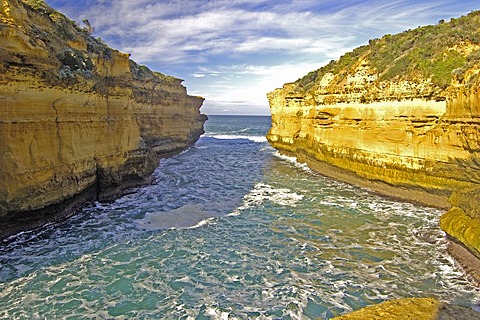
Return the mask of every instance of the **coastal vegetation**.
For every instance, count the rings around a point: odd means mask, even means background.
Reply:
[[[457,18],[453,18],[448,22],[440,20],[437,25],[431,25],[405,31],[399,34],[393,35],[388,34],[379,39],[373,39],[366,45],[357,48],[345,54],[337,60],[333,60],[322,68],[311,72],[295,82],[306,91],[313,87],[327,73],[333,73],[338,75],[337,82],[339,84],[346,79],[348,75],[354,73],[359,61],[367,61],[380,77],[375,81],[405,80],[418,79],[418,81],[430,79],[432,83],[443,88],[447,87],[452,79],[452,75],[461,76],[463,71],[473,66],[480,59],[480,11],[474,11],[467,15]]]

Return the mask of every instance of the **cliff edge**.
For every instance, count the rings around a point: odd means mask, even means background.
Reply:
[[[464,246],[470,254],[480,257],[480,20],[480,11],[448,22],[441,21],[435,26],[427,26],[374,40],[298,80],[268,94],[272,117],[272,127],[267,137],[271,145],[283,152],[291,154],[308,163],[320,173],[366,187],[384,194],[449,210],[440,220],[441,227],[450,237]]]
[[[193,144],[203,132],[203,125],[206,119],[199,111],[204,98],[189,96],[181,80],[155,72],[130,60],[129,55],[110,48],[99,39],[92,38],[88,27],[82,28],[40,0],[3,0],[0,8],[0,238],[66,217],[87,200],[110,199],[120,194],[125,188],[147,181],[161,158],[181,151]]]

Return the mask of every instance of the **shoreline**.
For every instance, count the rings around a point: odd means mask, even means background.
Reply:
[[[330,178],[363,188],[367,189],[371,192],[392,199],[435,208],[444,210],[448,210],[452,207],[448,200],[448,196],[428,192],[422,189],[409,189],[402,187],[394,186],[378,180],[369,180],[358,175],[356,173],[345,170],[326,163],[320,162],[300,152],[297,154],[290,151],[275,148],[281,153],[293,157],[297,158],[297,161],[306,163],[312,170],[321,175]]]
[[[416,189],[408,189],[401,187],[396,187],[380,181],[374,181],[361,177],[354,173],[334,166],[311,159],[308,155],[301,153],[296,154],[290,151],[275,148],[281,153],[288,156],[296,157],[297,161],[305,163],[315,172],[323,176],[347,183],[355,186],[367,189],[370,192],[399,201],[411,203],[418,205],[431,207],[447,211],[453,206],[448,201],[448,197],[442,195],[430,193],[424,190]],[[474,285],[480,287],[480,259],[465,247],[445,233],[448,244],[446,251],[454,260],[464,272],[468,281]],[[438,225],[439,230],[441,225]]]
[[[451,237],[447,235],[448,243],[447,251],[454,259],[464,271],[465,273],[476,286],[480,287],[480,259],[476,256],[469,250],[462,245],[457,241]]]
[[[161,159],[172,157],[186,150],[195,144],[191,143],[187,147],[178,149],[158,155],[158,163],[152,171],[149,176],[139,179],[139,178],[124,180],[119,185],[101,186],[101,182],[97,179],[95,183],[75,195],[60,202],[48,205],[46,207],[34,210],[17,212],[11,212],[7,215],[0,218],[0,244],[12,237],[23,232],[38,230],[48,225],[60,223],[65,221],[77,214],[84,208],[95,201],[106,202],[110,202],[127,194],[134,188],[151,184],[155,181],[152,176],[153,172],[158,166]]]
[[[41,209],[21,212],[14,212],[4,217],[0,217],[0,222],[1,226],[0,231],[0,242],[8,241],[9,238],[21,233],[40,229],[47,225],[65,221],[76,214],[89,203],[96,200],[98,189],[96,183],[73,197],[56,204],[52,204]]]

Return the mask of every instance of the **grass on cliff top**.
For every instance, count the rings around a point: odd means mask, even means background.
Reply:
[[[106,59],[110,59],[114,50],[102,41],[102,39],[93,37],[92,34],[93,29],[86,20],[87,27],[83,28],[77,25],[77,23],[51,7],[42,0],[21,0],[21,2],[43,18],[50,22],[48,24],[53,30],[41,30],[34,22],[30,27],[31,38],[39,38],[49,45],[51,53],[56,53],[56,57],[62,68],[67,67],[73,72],[80,75],[91,77],[95,67],[92,62],[91,55],[96,54]],[[181,83],[183,80],[154,71],[143,65],[139,65],[134,61],[130,59],[130,71],[134,79],[143,80],[155,79],[164,83],[177,84]],[[86,40],[88,50],[84,51],[78,49],[72,48],[68,45],[68,41],[77,41],[80,39]],[[61,71],[59,76],[62,77]]]
[[[469,53],[464,53],[460,48],[466,45],[473,46],[480,46],[480,11],[474,11],[457,19],[453,17],[448,23],[441,20],[436,26],[431,25],[405,31],[399,34],[393,35],[388,34],[379,39],[370,40],[368,45],[361,46],[345,54],[338,60],[333,60],[325,66],[308,74],[294,83],[307,90],[313,87],[316,81],[320,80],[327,73],[331,72],[343,78],[353,73],[360,60],[365,58],[380,76],[379,81],[417,79],[422,80],[430,78],[434,84],[444,88],[450,84],[453,72],[458,75],[480,61],[480,52],[478,48]]]
[[[159,80],[164,83],[179,83],[183,81],[183,80],[177,78],[172,76],[166,75],[162,73],[150,70],[147,66],[138,64],[134,61],[130,59],[130,69],[133,77],[136,79],[142,80],[155,79]]]
[[[51,11],[49,6],[45,4],[46,3],[42,0],[22,0],[22,2],[23,2],[31,7],[35,10],[46,10]]]
[[[83,28],[77,25],[77,23],[51,7],[42,0],[21,0],[25,7],[35,12],[38,17],[29,22],[25,23],[26,32],[33,38],[38,38],[44,41],[49,46],[50,51],[58,55],[61,54],[66,50],[76,50],[68,45],[68,41],[76,42],[82,39],[86,41],[87,45],[87,51],[107,57],[111,56],[112,49],[105,44],[100,38],[94,38],[88,28]]]

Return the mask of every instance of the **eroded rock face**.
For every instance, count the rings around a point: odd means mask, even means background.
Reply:
[[[116,196],[126,187],[146,181],[158,164],[160,158],[176,153],[193,144],[203,132],[203,127],[206,117],[198,112],[204,99],[188,95],[180,80],[154,72],[129,60],[128,55],[109,48],[41,1],[4,0],[0,9],[0,145],[0,217],[3,222],[0,236],[7,236],[9,222],[34,216],[51,216],[52,212],[64,213],[78,204],[75,198],[92,199],[106,199]]]
[[[326,73],[308,87],[299,82],[286,84],[281,88],[268,94],[272,117],[272,127],[267,137],[272,146],[286,153],[290,153],[309,163],[315,169],[324,174],[374,189],[388,195],[443,208],[454,208],[441,222],[443,228],[449,235],[462,242],[477,255],[480,251],[480,228],[462,227],[467,220],[470,225],[480,225],[479,207],[480,191],[480,99],[479,64],[470,62],[467,69],[455,70],[451,86],[437,86],[429,79],[419,77],[408,80],[397,78],[382,80],[382,75],[370,65],[368,52],[353,64],[353,70],[342,70],[343,74]],[[450,203],[447,199],[454,193]]]
[[[480,181],[478,174],[478,136],[480,128],[476,116],[471,116],[460,112],[461,104],[471,105],[463,101],[464,94],[461,90],[453,91],[447,100],[426,99],[421,97],[403,98],[363,103],[354,99],[332,104],[312,104],[297,89],[294,84],[286,84],[284,88],[275,90],[268,95],[272,116],[272,127],[268,135],[269,142],[275,147],[289,152],[302,154],[313,160],[320,161],[370,180],[380,180],[388,184],[426,192],[435,195],[448,197],[452,191],[467,189],[477,186]],[[315,97],[316,101],[325,97]]]
[[[480,313],[469,308],[461,306],[447,304],[439,301],[433,298],[406,298],[389,301],[375,305],[368,306],[345,315],[333,318],[333,320],[380,320],[384,319],[397,320],[409,319],[424,320],[472,320],[480,319]]]

